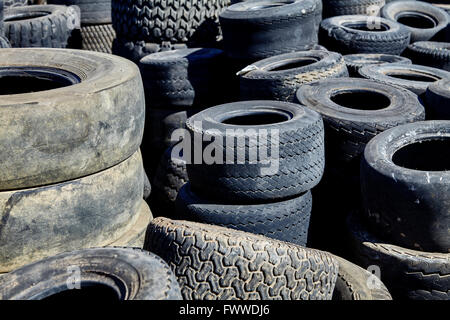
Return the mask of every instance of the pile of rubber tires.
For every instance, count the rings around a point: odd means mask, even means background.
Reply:
[[[0,299],[62,299],[94,298],[128,300],[335,300],[450,300],[450,20],[447,4],[436,1],[320,0],[185,0],[47,0],[47,4],[0,0]]]

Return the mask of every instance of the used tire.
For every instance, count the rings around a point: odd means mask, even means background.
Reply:
[[[225,228],[184,221],[176,221],[163,218],[156,218],[150,223],[146,241],[146,249],[161,256],[171,267],[178,279],[184,299],[189,300],[217,299],[226,300],[234,299],[245,300],[289,299],[298,300],[321,299],[331,299],[338,271],[338,263],[330,254],[271,239],[261,236]]]
[[[374,232],[395,244],[411,249],[432,252],[450,253],[450,169],[447,161],[450,156],[450,121],[425,121],[400,126],[393,128],[382,133],[369,142],[365,150],[363,160],[361,164],[361,183],[365,213]]]
[[[240,96],[241,100],[274,100],[291,102],[295,102],[295,93],[301,85],[327,78],[333,78],[348,77],[348,72],[345,63],[341,55],[337,53],[326,51],[305,51],[285,54],[265,59],[252,64],[240,72]]]
[[[186,1],[182,2],[178,1],[152,0],[131,0],[127,1],[117,0],[112,0],[112,23],[118,35],[127,39],[158,43],[165,41],[176,43],[200,40],[204,42],[214,43],[220,34],[217,17],[222,10],[228,6],[230,0],[210,0],[206,1],[198,0]]]
[[[365,78],[372,79],[372,80],[390,85],[402,87],[411,91],[418,95],[422,95],[432,83],[444,79],[450,79],[450,72],[449,72],[435,68],[418,65],[416,65],[382,64],[384,65],[372,65],[366,66],[360,69],[360,74]]]
[[[405,53],[415,64],[424,65],[450,71],[450,43],[438,42],[424,41],[420,41],[414,43],[410,45]]]
[[[6,38],[2,36],[0,36],[0,48],[11,48],[11,46],[7,38]]]
[[[450,300],[450,254],[425,252],[406,249],[395,245],[388,244],[369,233],[365,227],[354,214],[349,221],[350,240],[355,260],[363,267],[376,266],[380,267],[381,278],[390,291],[394,299],[433,300]]]
[[[363,67],[367,65],[379,65],[387,63],[407,64],[408,65],[412,64],[411,60],[407,58],[395,55],[381,54],[351,54],[343,56],[346,63],[349,73],[353,77],[360,77],[359,70]]]
[[[417,1],[394,1],[384,6],[381,11],[381,16],[387,19],[400,23],[411,32],[411,43],[419,41],[426,41],[431,39],[447,26],[449,22],[449,15],[444,10],[425,2]]]
[[[70,36],[72,31],[75,27],[79,18],[75,10],[71,7],[52,5],[34,5],[32,6],[14,7],[5,11],[5,21],[4,25],[5,31],[5,35],[10,42],[12,47],[16,48],[33,47],[66,48]]]
[[[223,78],[223,72],[221,70],[224,64],[224,55],[222,50],[209,48],[190,48],[157,53],[144,57],[139,64],[147,97],[147,106],[153,108],[176,107],[200,107],[204,108],[222,102],[220,98],[221,92],[221,82]]]
[[[143,170],[140,152],[116,166],[95,174],[63,183],[28,189],[0,192],[0,211],[2,224],[0,231],[0,272],[8,272],[31,262],[66,251],[89,247],[98,247],[108,245],[123,235],[137,218],[143,195]]]
[[[312,204],[312,197],[310,191],[292,199],[268,203],[251,205],[232,205],[210,201],[198,194],[192,191],[188,182],[179,191],[176,203],[178,219],[193,221],[207,224],[211,224],[261,235],[278,240],[292,243],[306,247]]]
[[[368,285],[370,279],[373,275],[369,272],[354,264],[342,258],[335,256],[335,258],[339,264],[339,271],[333,295],[333,300],[393,300],[386,286],[380,281],[372,288]]]
[[[106,296],[120,300],[181,300],[180,288],[173,273],[164,261],[156,255],[138,249],[122,248],[94,248],[60,254],[23,267],[0,278],[0,300],[41,300],[47,298],[58,298],[58,294],[75,299],[101,299],[105,296],[98,293],[108,291]],[[68,281],[74,277],[74,270],[79,270],[81,290],[71,291],[68,287]],[[92,290],[96,288],[101,291]]]
[[[284,102],[262,101],[245,101],[226,104],[207,109],[189,118],[186,125],[194,142],[193,155],[201,151],[204,156],[208,147],[217,147],[215,159],[209,164],[203,160],[197,165],[196,156],[187,163],[188,176],[194,190],[201,190],[215,200],[225,199],[231,202],[253,202],[286,198],[301,194],[317,185],[322,177],[324,165],[324,141],[323,122],[319,114],[300,105]],[[204,143],[196,143],[195,136],[203,136]],[[259,154],[259,161],[252,160],[251,155]],[[212,141],[211,146],[205,141]],[[259,143],[255,142],[258,137]]]
[[[81,29],[82,45],[82,49],[91,51],[102,52],[112,54],[112,44],[115,38],[115,32],[111,24],[106,24],[102,25],[83,26]]]
[[[0,0],[0,41],[2,41],[1,37],[3,36],[4,32],[4,5],[3,0]],[[0,48],[3,48],[3,46],[0,46]]]
[[[338,52],[342,54],[365,53],[373,53],[400,55],[406,48],[410,42],[410,32],[406,28],[394,21],[378,17],[372,17],[361,15],[347,15],[334,17],[323,20],[320,26],[320,42],[330,50]],[[378,24],[381,28],[375,28]],[[372,29],[368,26],[374,25]]]
[[[322,12],[322,2],[317,0],[294,0],[290,1],[262,0],[249,0],[229,6],[220,16],[220,21],[223,33],[224,50],[230,58],[240,60],[258,60],[285,53],[296,51],[308,50],[318,43],[317,34]]]
[[[327,18],[336,16],[349,15],[372,15],[378,12],[385,5],[385,0],[323,0],[323,18]]]
[[[0,49],[1,82],[0,117],[0,190],[7,190],[45,185],[74,179],[94,173],[112,166],[126,159],[138,150],[141,143],[144,126],[145,110],[142,82],[137,66],[131,62],[112,55],[84,51],[32,48],[34,49]],[[26,71],[27,77],[23,76]]]
[[[448,107],[450,104],[450,78],[445,80],[438,81],[429,86],[426,93],[424,97],[425,106],[427,111],[427,119],[434,120],[450,120],[450,110]]]
[[[72,5],[76,5],[80,8],[81,12],[81,22],[83,25],[98,24],[109,24],[112,22],[111,17],[111,0],[47,0],[47,4],[65,5],[69,6]]]

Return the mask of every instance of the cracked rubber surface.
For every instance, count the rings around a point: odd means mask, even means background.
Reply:
[[[163,218],[156,218],[149,224],[145,248],[161,256],[171,267],[178,279],[184,300],[210,300],[214,299],[229,300],[289,299],[298,300],[310,300],[314,299],[327,300],[331,299],[338,271],[338,263],[330,254],[243,232],[215,226],[183,221],[175,221]]]

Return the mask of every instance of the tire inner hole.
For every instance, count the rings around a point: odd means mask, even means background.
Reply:
[[[355,90],[353,91],[344,91],[333,94],[330,98],[333,102],[341,106],[352,109],[363,110],[377,110],[384,109],[390,106],[391,102],[389,97],[377,92],[365,90]]]
[[[49,90],[56,89],[76,84],[81,82],[80,78],[74,74],[63,70],[50,68],[37,68],[15,67],[1,68],[0,66],[0,95],[20,94],[44,91]]]
[[[441,139],[434,139],[426,140],[410,144],[400,149],[393,155],[392,160],[396,165],[410,169],[424,171],[450,171],[450,138],[443,138]]]
[[[299,58],[301,59],[291,60],[288,62],[276,66],[272,68],[271,66],[268,71],[279,71],[288,70],[292,69],[299,68],[315,63],[319,61],[318,59],[310,58]]]
[[[116,291],[112,288],[106,285],[100,284],[82,284],[80,289],[64,290],[51,295],[43,299],[49,301],[93,301],[97,300],[112,301],[120,301],[119,297]]]
[[[221,123],[232,125],[243,126],[253,126],[274,124],[283,122],[287,121],[291,119],[289,115],[277,112],[265,111],[254,111],[249,113],[233,115],[222,120]]]
[[[8,22],[28,20],[46,16],[51,14],[50,12],[46,12],[36,11],[37,12],[18,13],[10,15],[6,15],[4,19],[5,22]]]
[[[346,23],[342,25],[345,27],[355,30],[370,32],[382,32],[390,30],[389,26],[383,23],[382,22],[379,26],[375,24],[372,28],[369,24],[370,23],[362,22],[360,23]]]
[[[396,16],[396,18],[397,22],[410,27],[424,29],[428,29],[433,28],[437,26],[437,23],[435,19],[429,15],[417,12],[403,12]]]
[[[424,82],[428,82],[430,83],[435,82],[442,79],[439,77],[421,73],[415,73],[413,72],[405,73],[390,72],[385,74],[391,77],[409,81]]]

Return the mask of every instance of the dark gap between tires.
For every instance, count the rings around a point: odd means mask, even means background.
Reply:
[[[389,98],[381,93],[370,91],[359,90],[357,91],[350,91],[338,92],[331,97],[330,98],[333,102],[341,106],[352,109],[363,110],[377,110],[384,109],[390,106],[391,102]]]
[[[101,284],[94,284],[84,285],[82,284],[80,289],[65,290],[49,296],[43,299],[49,301],[74,301],[72,300],[81,301],[93,301],[97,300],[114,301],[120,301],[116,291],[112,288],[108,286]]]
[[[352,23],[348,22],[350,23],[344,23],[343,26],[347,28],[360,31],[373,32],[382,32],[390,30],[389,26],[381,23],[379,28],[369,28],[368,23],[361,22],[359,23]]]
[[[222,119],[222,123],[231,125],[244,126],[253,126],[274,124],[284,122],[291,119],[286,115],[274,112],[259,112],[253,112],[248,114],[232,116],[223,120]]]
[[[46,16],[52,14],[49,12],[30,12],[26,13],[19,13],[12,15],[6,15],[4,21],[5,22],[7,22],[20,21],[33,19]]]
[[[298,68],[302,67],[318,62],[318,60],[316,59],[310,58],[307,58],[303,59],[299,59],[292,62],[286,63],[282,65],[280,65],[274,68],[269,69],[269,71],[280,71]]]
[[[431,82],[429,83],[435,82],[442,79],[440,77],[423,74],[415,73],[388,73],[385,75],[387,75],[391,77],[400,79],[404,80],[422,82]]]
[[[426,140],[410,144],[400,149],[393,154],[392,161],[398,166],[410,169],[424,171],[450,171],[450,138],[441,138],[443,139]]]
[[[428,29],[433,28],[437,26],[437,24],[434,18],[425,14],[424,14],[417,12],[402,12],[404,13],[400,13],[397,17],[397,22],[410,27],[424,29]]]

